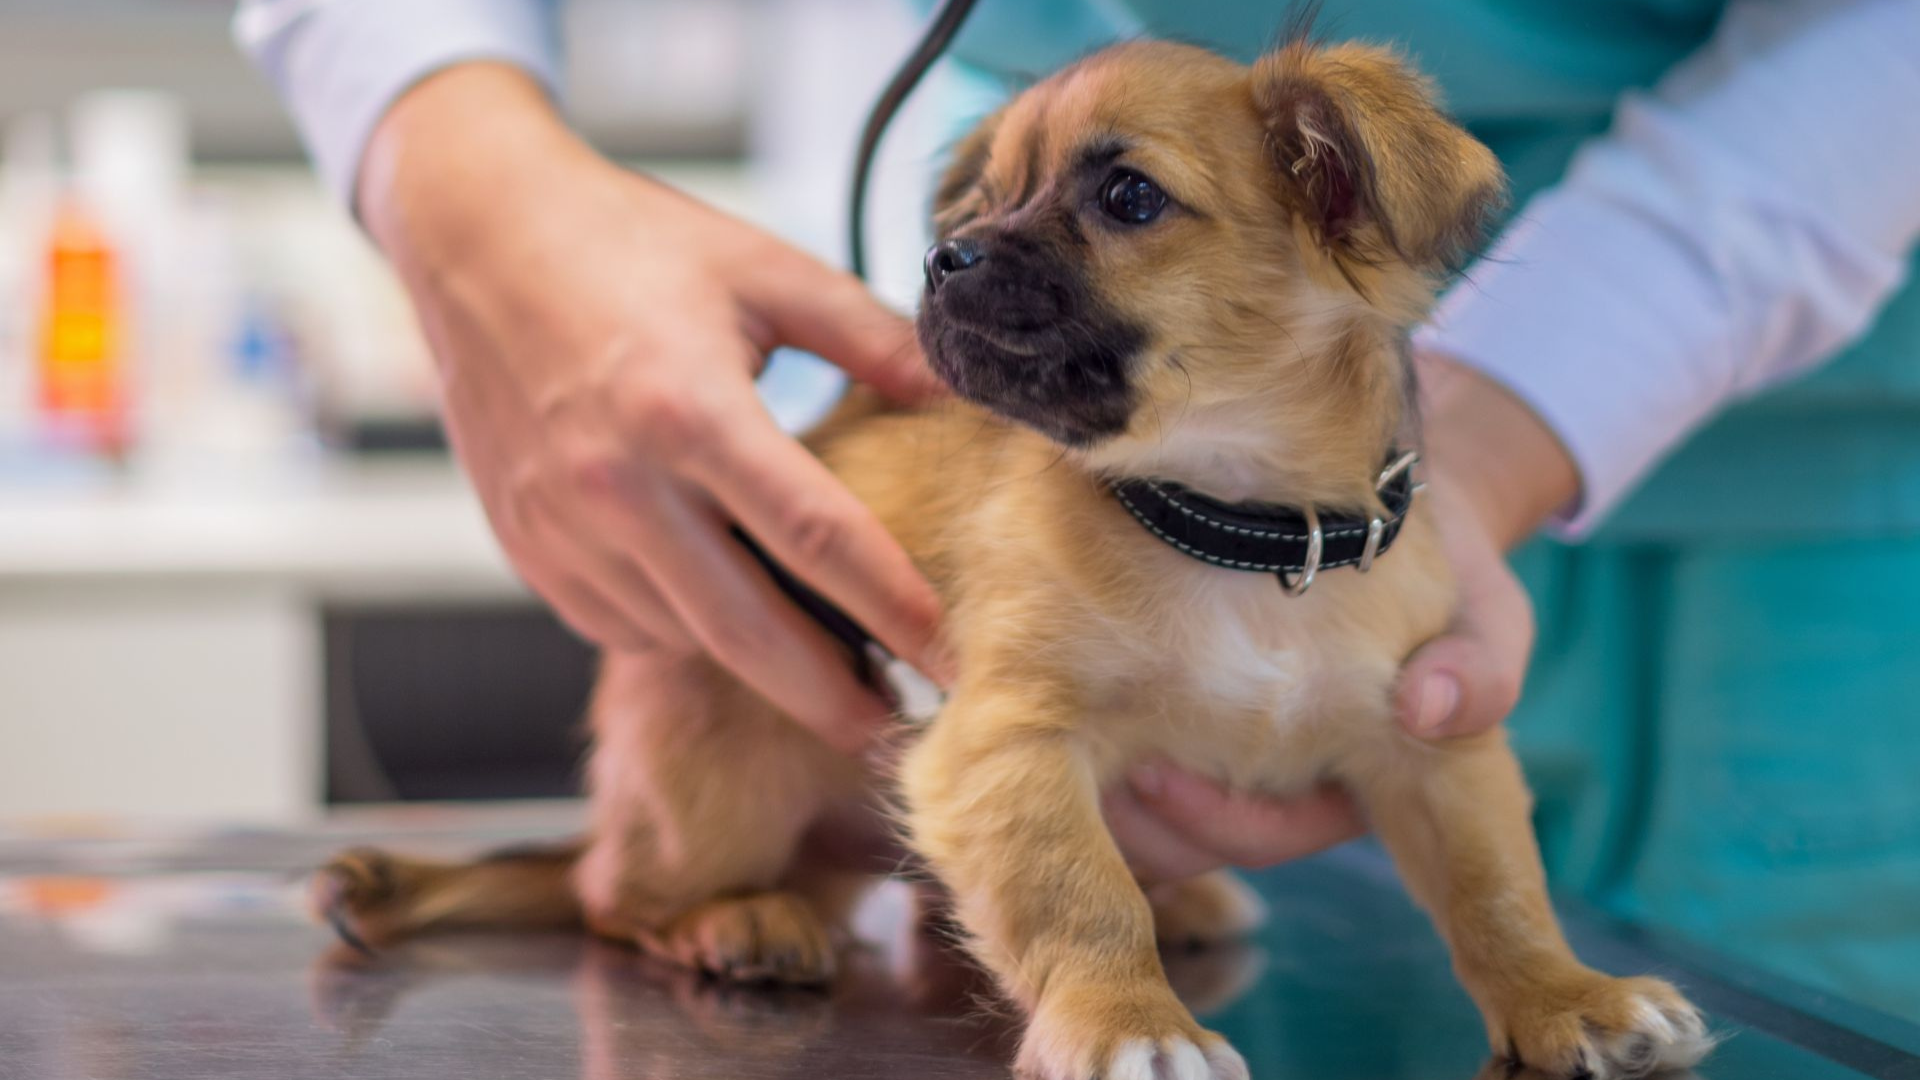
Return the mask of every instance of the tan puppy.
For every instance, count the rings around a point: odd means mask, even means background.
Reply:
[[[1457,973],[1482,1009],[1494,1050],[1555,1076],[1623,1077],[1695,1061],[1708,1046],[1699,1014],[1666,983],[1594,973],[1568,951],[1547,900],[1521,774],[1499,733],[1433,745],[1404,735],[1392,717],[1390,691],[1403,659],[1445,626],[1454,599],[1432,525],[1418,504],[1370,573],[1330,568],[1305,596],[1288,597],[1271,576],[1207,565],[1161,542],[1117,504],[1108,482],[1129,476],[1174,480],[1219,498],[1382,515],[1375,477],[1408,426],[1405,332],[1427,311],[1438,278],[1474,241],[1503,184],[1492,154],[1436,111],[1426,84],[1385,50],[1290,43],[1248,68],[1191,47],[1141,42],[1101,52],[1025,92],[965,140],[941,189],[920,335],[932,365],[970,404],[903,413],[857,395],[811,444],[905,544],[945,594],[961,676],[947,705],[898,770],[910,843],[950,892],[975,953],[1031,1018],[1018,1067],[1048,1080],[1245,1077],[1239,1055],[1196,1023],[1163,978],[1155,939],[1213,940],[1250,929],[1259,904],[1224,873],[1141,892],[1100,817],[1099,792],[1134,761],[1158,753],[1239,789],[1287,795],[1331,778],[1350,786],[1453,950]],[[322,907],[374,941],[430,926],[574,921],[687,964],[734,978],[817,982],[833,972],[832,929],[853,892],[798,855],[821,822],[874,812],[875,781],[706,661],[610,657],[593,707],[592,830],[584,850],[454,867],[349,852],[321,877]]]

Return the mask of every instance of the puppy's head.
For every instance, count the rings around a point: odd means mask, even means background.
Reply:
[[[1182,44],[1136,42],[1098,53],[1024,92],[962,141],[935,198],[936,245],[928,252],[919,334],[932,366],[959,394],[1114,469],[1148,468],[1187,456],[1229,455],[1251,439],[1278,454],[1349,441],[1379,442],[1379,431],[1342,433],[1359,416],[1375,427],[1395,422],[1401,385],[1397,341],[1427,308],[1440,275],[1465,255],[1503,194],[1501,171],[1490,152],[1438,112],[1427,83],[1386,49],[1289,43],[1249,67]]]

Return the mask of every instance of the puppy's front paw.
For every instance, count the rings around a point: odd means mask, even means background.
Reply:
[[[1244,1060],[1222,1038],[1201,1028],[1167,987],[1149,985],[1134,988],[1086,986],[1049,992],[1040,1004],[1022,1042],[1016,1072],[1027,1080],[1249,1080]]]
[[[1712,1048],[1713,1041],[1698,1010],[1665,981],[1652,978],[1614,978],[1582,969],[1578,973],[1529,988],[1527,993],[1517,995],[1493,1028],[1496,1048],[1504,1044],[1507,1058],[1553,1077],[1569,1080],[1633,1080],[1662,1071],[1693,1066]]]

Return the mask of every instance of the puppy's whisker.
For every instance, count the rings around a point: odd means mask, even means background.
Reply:
[[[1250,304],[1238,301],[1228,301],[1229,307],[1238,314],[1257,318],[1272,327],[1285,338],[1294,350],[1296,361],[1304,361],[1306,354],[1290,330],[1281,322],[1268,313]]]
[[[1053,470],[1067,460],[1069,452],[1066,448],[1061,448],[1057,454],[1051,459],[1045,467],[1038,471],[1035,475],[1043,474]]]
[[[1166,429],[1157,399],[1148,398],[1153,409],[1155,426],[1155,443],[1165,443]]]

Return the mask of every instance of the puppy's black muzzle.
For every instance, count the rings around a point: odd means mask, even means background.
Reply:
[[[934,370],[961,396],[1068,446],[1086,446],[1125,430],[1135,400],[1129,372],[1147,337],[1136,325],[1105,310],[1086,283],[1078,259],[1017,233],[996,233],[986,237],[952,237],[932,246],[924,260],[927,289],[918,323],[920,340]]]

